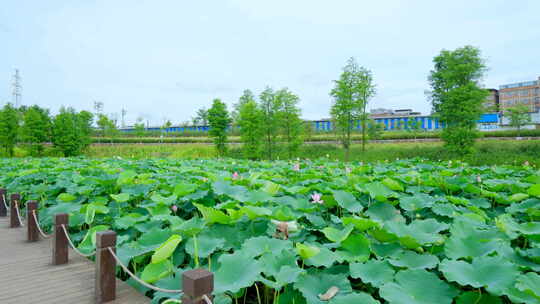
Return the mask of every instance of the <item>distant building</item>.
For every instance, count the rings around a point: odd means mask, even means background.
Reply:
[[[487,89],[489,93],[483,105],[484,112],[499,112],[500,110],[499,97],[499,91],[496,89],[489,88],[491,89]]]
[[[532,81],[502,85],[501,85],[499,90],[500,108],[501,111],[504,112],[509,108],[519,104],[524,105],[528,107],[530,112],[540,112],[540,76],[537,80]]]

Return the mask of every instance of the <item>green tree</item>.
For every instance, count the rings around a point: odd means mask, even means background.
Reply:
[[[335,81],[335,85],[330,94],[334,100],[331,109],[331,114],[336,132],[346,152],[345,157],[345,161],[349,160],[351,140],[351,134],[355,124],[360,120],[362,125],[362,150],[365,151],[365,148],[368,116],[366,110],[369,99],[375,95],[375,86],[373,82],[372,73],[367,69],[358,65],[354,58],[350,58],[347,63],[342,72],[339,79]]]
[[[471,152],[478,133],[476,129],[476,122],[481,116],[483,104],[488,94],[486,90],[480,87],[480,82],[484,75],[486,68],[479,49],[471,46],[466,46],[452,51],[442,50],[440,54],[433,59],[434,67],[430,74],[429,79],[431,90],[429,94],[434,112],[445,126],[441,136],[449,150],[462,154]]]
[[[44,150],[44,146],[43,144],[49,141],[51,133],[51,120],[49,115],[49,111],[38,106],[35,105],[28,108],[23,115],[23,123],[20,130],[20,135],[21,141],[25,143],[28,147],[29,151],[32,156],[40,156]]]
[[[59,113],[54,118],[52,126],[52,141],[54,146],[58,149],[66,156],[75,156],[81,154],[84,149],[90,144],[90,138],[92,119],[92,113],[85,111],[78,113],[72,108],[66,108],[62,107]]]
[[[262,118],[261,122],[264,127],[263,129],[264,133],[264,144],[263,146],[265,155],[269,159],[273,159],[277,149],[278,131],[279,133],[280,122],[278,118],[281,105],[280,106],[279,101],[276,97],[276,94],[272,88],[266,86],[266,89],[260,94],[259,99],[259,106],[262,112]]]
[[[521,104],[519,104],[514,106],[507,109],[508,113],[509,123],[509,125],[515,128],[517,128],[518,136],[519,138],[521,135],[521,128],[525,125],[531,122],[531,118],[529,112],[529,107],[526,106]]]
[[[76,120],[78,128],[79,134],[78,133],[80,144],[81,150],[85,150],[92,142],[93,126],[92,128],[93,120],[93,113],[84,110],[76,114]]]
[[[142,117],[138,117],[134,126],[134,131],[136,136],[140,138],[141,138],[144,136],[145,132],[145,128],[144,121]]]
[[[415,141],[418,135],[422,129],[421,126],[421,121],[411,118],[409,118],[407,122],[407,130],[413,134],[413,137]]]
[[[370,140],[374,140],[379,139],[382,137],[382,133],[384,129],[384,124],[380,123],[378,123],[374,120],[370,120],[368,123],[367,134],[368,132],[368,137]]]
[[[14,153],[14,149],[17,143],[18,137],[20,116],[16,108],[15,108],[8,102],[0,111],[0,144],[4,149],[7,155],[11,157]]]
[[[277,118],[281,131],[278,133],[281,133],[286,146],[287,153],[289,158],[292,158],[297,152],[302,143],[302,133],[304,124],[300,116],[301,114],[301,110],[298,106],[299,101],[299,97],[286,88],[280,89],[282,90],[277,91],[275,95],[276,103],[280,106],[277,114]]]
[[[208,110],[204,107],[198,110],[197,109],[196,115],[193,119],[193,124],[196,125],[204,125],[204,126],[208,125]]]
[[[97,124],[101,130],[102,134],[104,137],[108,137],[110,140],[112,144],[114,139],[118,134],[118,128],[117,128],[115,120],[114,120],[103,114],[98,114],[98,119]]]
[[[238,110],[238,117],[237,122],[240,127],[240,132],[241,140],[243,144],[242,149],[245,157],[249,159],[259,159],[261,154],[261,150],[263,130],[263,126],[261,123],[262,117],[262,113],[254,99],[241,104]]]
[[[233,109],[231,112],[231,118],[233,122],[233,124],[237,124],[237,122],[240,118],[240,110],[243,105],[248,102],[252,101],[256,102],[255,96],[251,90],[247,89],[245,90],[244,90],[242,95],[239,99],[238,102],[233,105]]]
[[[210,128],[209,133],[210,137],[213,137],[216,148],[219,155],[222,156],[226,153],[227,129],[231,121],[227,108],[226,104],[219,99],[214,99],[212,106],[208,112],[208,119]]]

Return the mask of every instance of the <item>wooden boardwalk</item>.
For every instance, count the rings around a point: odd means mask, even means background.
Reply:
[[[26,242],[26,228],[9,228],[9,217],[0,217],[0,303],[5,304],[37,303],[42,304],[55,303],[76,304],[97,303],[94,296],[95,280],[95,267],[93,262],[79,256],[70,250],[69,264],[56,266],[52,265],[52,255],[51,240],[41,240],[37,242]],[[146,297],[122,281],[117,279],[117,296],[116,300],[108,303],[127,303],[131,304],[150,303],[150,299]]]

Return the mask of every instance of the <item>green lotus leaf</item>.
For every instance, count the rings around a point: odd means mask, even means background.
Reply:
[[[432,196],[422,193],[418,193],[413,196],[400,198],[399,203],[400,207],[408,211],[414,211],[419,210],[424,208],[428,208],[434,205],[436,201]]]
[[[178,245],[181,241],[182,240],[181,236],[174,234],[169,237],[169,239],[156,249],[151,259],[151,263],[157,264],[167,259],[171,256]]]
[[[117,202],[125,202],[129,201],[130,197],[130,194],[126,193],[121,193],[119,194],[111,194],[110,196]]]
[[[363,208],[363,205],[358,201],[356,199],[351,193],[345,191],[339,190],[335,191],[333,191],[333,196],[338,205],[343,208],[352,213],[356,213],[360,212]]]
[[[370,244],[370,240],[363,235],[359,234],[351,234],[346,240],[341,243],[340,250],[335,251],[337,256],[339,260],[343,261],[354,262],[363,262],[368,260],[370,256],[371,252]]]
[[[298,254],[301,258],[305,260],[313,257],[320,253],[320,248],[315,246],[303,244],[301,243],[296,243],[296,250]]]
[[[350,234],[354,228],[352,225],[350,225],[340,230],[332,227],[328,227],[324,228],[321,232],[326,236],[326,238],[333,242],[338,243],[340,243],[346,239]]]
[[[381,296],[391,304],[451,304],[458,292],[455,288],[438,278],[435,274],[422,269],[404,270],[397,273],[395,277],[395,282],[388,282],[381,286],[379,291]]]
[[[279,252],[283,250],[293,250],[293,245],[291,241],[271,238],[264,236],[249,238],[243,243],[242,248],[243,252],[247,254],[252,257],[257,257],[265,253],[272,252]]]
[[[305,264],[310,266],[321,267],[325,267],[327,268],[331,266],[335,263],[338,258],[336,254],[331,250],[327,248],[323,247],[318,247],[319,250],[317,254],[307,259],[305,259]]]
[[[533,196],[540,197],[540,184],[535,184],[530,187],[527,192],[530,196]]]
[[[385,186],[394,191],[399,191],[403,192],[404,190],[404,189],[403,185],[399,182],[395,180],[388,177],[386,178],[385,178],[381,181]]]
[[[439,260],[436,256],[429,254],[421,254],[411,251],[401,251],[388,259],[389,263],[397,267],[401,267],[411,269],[430,269],[435,268],[439,264]]]
[[[341,296],[350,294],[352,291],[351,285],[346,274],[338,274],[334,275],[312,271],[304,275],[301,275],[294,284],[294,287],[299,290],[306,299],[308,304],[321,304],[328,303],[328,301],[321,301],[318,296],[327,292],[332,287],[338,287],[338,292],[335,297],[336,299]]]
[[[197,245],[197,253],[199,258],[205,258],[209,256],[214,252],[219,249],[223,248],[225,243],[225,239],[221,238],[215,238],[206,234],[201,234],[196,237]],[[193,257],[195,256],[195,238],[191,237],[186,243],[185,251]]]
[[[512,287],[519,273],[517,266],[499,257],[494,257],[486,256],[473,259],[472,264],[463,261],[445,260],[439,264],[439,268],[448,281],[455,282],[464,286],[471,286],[475,288],[479,288],[484,287],[486,290],[495,295],[501,295],[507,292],[508,288]]]
[[[61,201],[62,202],[71,202],[75,200],[76,198],[77,197],[72,194],[67,193],[63,193],[59,195],[58,194],[57,200]]]
[[[233,293],[237,292],[241,289],[252,285],[256,281],[263,269],[261,262],[253,259],[244,252],[238,251],[233,254],[223,254],[219,259],[220,268],[215,273],[215,292],[220,293],[228,291]]]
[[[173,266],[170,260],[166,259],[158,263],[151,263],[146,266],[143,271],[141,275],[142,280],[149,283],[153,283],[159,280],[168,276],[173,273]]]
[[[372,228],[380,228],[380,223],[376,221],[370,219],[353,216],[354,217],[342,217],[342,221],[344,225],[354,225],[354,228],[360,231],[361,232],[368,230]]]
[[[224,224],[228,224],[232,222],[232,221],[231,217],[227,215],[223,212],[214,208],[203,206],[205,205],[198,204],[194,204],[201,213],[206,223],[211,224],[217,223]]]
[[[484,294],[476,292],[470,291],[469,291],[462,294],[458,297],[456,299],[456,304],[503,304],[502,300],[498,297],[493,296],[489,294],[484,293]]]
[[[196,189],[197,191],[197,185],[189,183],[185,183],[181,182],[177,184],[174,189],[174,194],[178,197],[182,197],[194,192]]]
[[[395,193],[382,183],[380,182],[372,182],[374,183],[369,183],[365,185],[365,187],[371,197],[376,200],[383,202],[387,201],[389,197],[394,197]]]
[[[528,273],[520,275],[517,279],[515,287],[519,290],[535,297],[540,301],[540,276],[536,273],[532,272],[528,272]]]
[[[142,215],[138,213],[130,213],[118,218],[115,219],[115,226],[119,228],[120,229],[127,229],[134,226],[136,224],[140,222],[145,222],[148,218],[148,216]]]
[[[361,279],[364,283],[369,283],[375,287],[381,287],[384,283],[392,281],[394,276],[395,272],[392,266],[386,261],[372,259],[366,262],[362,263],[352,263],[349,265],[350,269],[350,275],[352,278]]]

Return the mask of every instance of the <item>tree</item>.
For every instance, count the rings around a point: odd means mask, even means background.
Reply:
[[[514,106],[507,109],[508,113],[509,123],[510,126],[517,128],[518,136],[519,138],[521,135],[521,128],[525,125],[531,122],[531,118],[529,114],[529,107],[526,106],[521,104],[519,104]]]
[[[268,159],[272,159],[277,149],[277,142],[278,134],[280,123],[278,118],[278,114],[281,106],[278,99],[276,99],[276,94],[272,88],[266,86],[266,89],[260,94],[259,99],[259,106],[262,112],[262,118],[261,122],[264,127],[263,129],[264,133],[264,146],[263,144],[264,151]]]
[[[32,156],[40,156],[43,152],[44,148],[43,144],[47,142],[50,138],[51,132],[51,120],[49,115],[49,111],[38,106],[35,105],[28,108],[23,115],[23,123],[20,132],[21,141],[27,145]]]
[[[263,126],[261,123],[262,117],[262,113],[257,104],[254,100],[249,100],[246,102],[241,104],[238,110],[238,115],[237,122],[240,127],[240,136],[243,144],[242,149],[245,157],[249,159],[256,159],[260,158],[263,132]]]
[[[116,121],[103,114],[98,114],[98,119],[97,124],[101,130],[103,136],[105,137],[109,137],[110,138],[112,144],[114,138],[118,135],[118,129],[116,123]]]
[[[193,124],[196,125],[201,125],[206,126],[208,123],[208,110],[204,107],[198,110],[197,109],[196,115],[193,119]]]
[[[226,104],[219,99],[214,99],[212,106],[208,112],[208,118],[210,130],[209,131],[209,135],[214,138],[214,143],[218,152],[218,155],[223,156],[226,151],[227,129],[231,121],[229,114],[227,110]]]
[[[415,119],[411,118],[410,118],[407,123],[407,127],[408,131],[412,133],[413,135],[414,140],[416,141],[417,136],[420,131],[421,131],[421,122]]]
[[[7,155],[11,157],[14,153],[14,149],[17,142],[19,129],[19,114],[16,108],[14,108],[12,104],[8,103],[0,111],[0,144],[4,149]]]
[[[339,79],[335,81],[335,85],[330,94],[334,99],[331,110],[331,114],[335,129],[342,144],[346,151],[345,160],[349,160],[351,140],[351,134],[355,124],[360,120],[362,125],[362,150],[365,151],[367,124],[368,116],[366,112],[367,102],[375,95],[375,87],[371,72],[365,68],[358,66],[354,58],[350,58],[345,66]]]
[[[377,121],[371,120],[370,120],[368,124],[367,132],[368,134],[368,138],[371,140],[380,139],[382,135],[382,131],[384,130],[384,124],[380,123],[375,122]]]
[[[168,133],[169,132],[168,129],[172,127],[172,122],[170,120],[166,119],[165,120],[165,121],[162,127],[161,128],[162,132]]]
[[[144,137],[145,129],[144,121],[142,117],[139,117],[139,119],[138,117],[134,126],[134,131],[136,136],[140,138]]]
[[[252,101],[256,102],[255,97],[251,90],[247,89],[245,91],[244,89],[242,96],[239,97],[239,101],[233,105],[233,109],[231,112],[231,118],[233,122],[233,124],[237,124],[238,120],[240,119],[239,114],[240,116],[240,110],[243,105],[251,101]]]
[[[66,156],[75,156],[81,154],[84,149],[89,145],[91,140],[90,137],[92,122],[92,113],[85,111],[78,113],[72,108],[66,108],[62,107],[59,113],[54,118],[52,126],[52,139],[53,145],[57,148]]]
[[[430,74],[429,79],[431,90],[429,94],[434,112],[445,126],[441,136],[449,150],[462,154],[471,152],[475,139],[478,135],[476,128],[476,121],[480,118],[482,111],[482,106],[488,94],[487,90],[481,88],[479,84],[486,70],[485,62],[481,57],[480,50],[471,46],[466,46],[452,51],[442,50],[440,54],[433,59],[434,67]]]
[[[300,117],[301,113],[301,109],[298,107],[299,97],[285,88],[276,92],[275,96],[276,102],[279,106],[277,117],[281,129],[280,133],[282,134],[283,139],[286,144],[286,148],[289,158],[291,158],[297,153],[298,149],[302,143],[302,138],[303,122]]]

